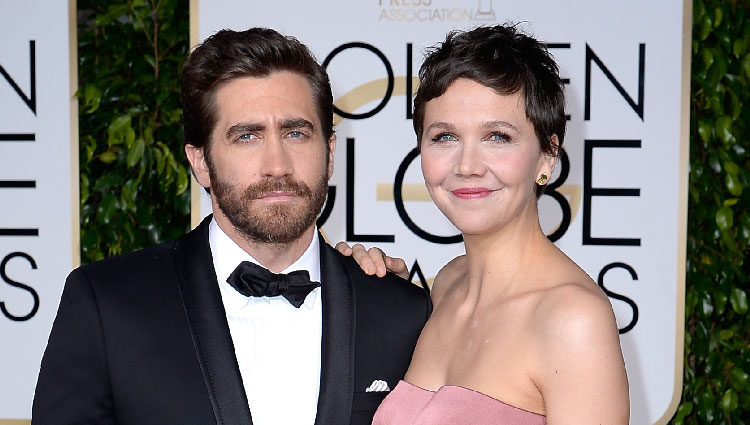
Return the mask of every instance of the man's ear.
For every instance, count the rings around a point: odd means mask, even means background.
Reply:
[[[331,135],[328,141],[328,158],[327,165],[328,179],[330,180],[333,174],[334,168],[334,157],[336,145],[337,138],[335,133]]]
[[[201,186],[210,190],[210,177],[208,169],[207,160],[204,155],[205,149],[204,147],[200,147],[190,144],[185,144],[185,152],[194,175],[195,175],[196,179]]]

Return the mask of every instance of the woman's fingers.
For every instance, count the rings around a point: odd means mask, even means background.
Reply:
[[[335,249],[345,256],[352,256],[365,273],[369,275],[375,275],[382,277],[389,271],[400,276],[405,279],[408,279],[409,273],[404,259],[387,256],[381,249],[374,247],[368,249],[359,243],[352,246],[342,240],[335,245]]]
[[[388,270],[389,271],[400,276],[401,277],[408,280],[409,276],[409,271],[405,262],[402,258],[386,256],[385,259],[385,263]]]

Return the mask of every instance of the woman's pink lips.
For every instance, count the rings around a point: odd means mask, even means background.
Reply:
[[[480,187],[470,187],[468,188],[461,188],[451,191],[455,196],[462,199],[478,199],[486,197],[490,195],[494,191],[488,188]]]

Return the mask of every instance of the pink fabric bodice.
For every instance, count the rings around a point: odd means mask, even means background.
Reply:
[[[376,412],[373,420],[372,425],[453,425],[486,424],[505,425],[546,425],[546,416],[534,413],[509,405],[482,393],[461,386],[443,386],[438,391],[434,392],[416,386],[405,381],[400,381],[394,389],[384,400]]]

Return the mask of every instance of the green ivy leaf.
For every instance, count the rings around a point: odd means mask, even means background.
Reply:
[[[118,144],[123,144],[126,132],[131,126],[131,115],[120,115],[113,119],[110,124],[108,128],[108,143],[110,146]]]
[[[750,215],[744,214],[741,220],[741,234],[744,240],[746,241],[750,241]]]
[[[717,314],[722,315],[724,312],[726,305],[728,301],[728,297],[726,293],[720,290],[714,293],[715,305]]]
[[[81,249],[85,252],[91,252],[95,250],[97,246],[98,242],[97,235],[95,231],[88,231],[84,228],[81,232]]]
[[[732,174],[737,174],[741,171],[739,167],[735,162],[731,161],[724,161],[724,168],[727,173]]]
[[[746,54],[742,62],[742,66],[746,76],[750,78],[750,54]]]
[[[713,313],[714,309],[711,298],[710,294],[706,293],[704,293],[702,298],[701,301],[701,312],[704,317],[708,317],[709,316]]]
[[[736,392],[732,389],[728,389],[724,394],[721,400],[721,408],[726,412],[731,412],[737,409],[739,401]]]
[[[709,155],[709,165],[712,169],[713,171],[717,173],[721,173],[722,169],[722,168],[721,164],[715,152],[711,152]]]
[[[723,13],[721,9],[722,8],[716,7],[714,10],[714,17],[713,27],[717,29],[720,25],[723,19]]]
[[[750,382],[750,377],[748,374],[738,367],[734,367],[731,372],[732,381],[734,386],[737,390],[747,389]]]
[[[726,199],[723,203],[723,206],[727,206],[730,207],[736,204],[740,200],[737,198],[728,198],[730,199]]]
[[[682,424],[685,417],[691,413],[693,408],[693,403],[689,402],[684,402],[678,407],[677,412],[673,420],[674,424]]]
[[[717,404],[715,399],[712,394],[704,393],[699,397],[698,409],[698,413],[701,418],[707,423],[713,423],[714,419],[714,406]]]
[[[705,40],[711,32],[713,28],[712,22],[708,15],[704,15],[706,16],[700,21],[699,37],[701,41]]]
[[[722,94],[718,91],[710,94],[710,108],[712,113],[719,116],[724,115],[724,98]],[[718,84],[719,80],[722,78],[723,74],[716,65],[710,69],[709,76],[709,84],[713,86]],[[719,134],[718,129],[716,134]]]
[[[127,156],[126,162],[128,167],[132,167],[140,161],[143,155],[145,148],[145,143],[143,139],[139,137],[134,143],[130,150],[128,151]]]
[[[719,137],[726,146],[733,144],[736,140],[736,139],[733,133],[732,124],[732,119],[727,116],[723,115],[718,117],[716,123],[716,130]]]
[[[734,311],[739,314],[744,314],[748,311],[748,306],[747,295],[742,289],[735,287],[732,292],[730,298],[730,302]]]
[[[710,119],[704,118],[699,120],[698,125],[698,132],[702,140],[706,142],[710,141],[714,126],[714,124]]]
[[[114,215],[117,209],[117,204],[115,196],[111,193],[106,193],[103,198],[102,202],[98,210],[99,219],[102,223],[107,224],[111,222]]]
[[[80,177],[80,200],[81,204],[85,204],[86,200],[88,199],[89,193],[89,181],[88,176],[84,175],[86,174],[81,174]]]
[[[176,185],[176,193],[177,195],[181,194],[187,190],[189,181],[187,174],[184,167],[178,167],[178,173]]]
[[[739,255],[739,248],[735,240],[731,231],[721,231],[721,241],[725,248],[733,255]]]
[[[732,119],[736,120],[741,116],[742,110],[742,102],[734,91],[730,91],[729,94],[731,106],[732,115]]]
[[[126,181],[122,188],[122,190],[120,202],[123,208],[128,211],[134,212],[136,207],[135,202],[135,197],[134,190],[135,188],[133,184],[134,180],[130,179]]]
[[[99,14],[95,19],[95,26],[103,26],[108,24],[118,19],[122,16],[125,15],[129,8],[127,4],[121,4],[119,5],[110,5],[107,12],[103,14]]]
[[[149,54],[145,54],[144,57],[145,62],[149,64],[152,68],[155,68],[155,63],[153,55]]]
[[[86,113],[91,113],[97,110],[100,104],[101,97],[101,93],[95,85],[89,83],[85,85],[83,90],[84,96],[84,107],[86,107]]]
[[[108,164],[114,162],[117,158],[117,154],[114,152],[109,151],[102,153],[99,157],[100,161],[101,161]]]
[[[732,50],[735,57],[740,58],[745,51],[745,47],[746,39],[738,39],[734,41]]]
[[[125,143],[126,149],[130,149],[132,147],[134,140],[135,142],[136,135],[135,131],[131,128],[127,128],[125,131]]]
[[[702,52],[702,56],[704,65],[704,69],[707,70],[712,66],[714,62],[714,58],[713,53],[710,49],[703,49]]]
[[[725,230],[730,229],[733,225],[733,214],[731,208],[725,206],[716,211],[715,219],[716,223],[720,230]]]
[[[694,6],[693,15],[694,23],[698,23],[704,20],[706,9],[705,11],[705,6],[703,1],[701,0],[695,0],[693,8]]]
[[[732,195],[737,197],[741,196],[743,189],[736,174],[728,173],[725,178],[725,184],[727,189]]]
[[[151,151],[153,151],[155,156],[156,156],[156,169],[158,174],[162,174],[164,170],[165,164],[164,156],[160,148],[156,148]]]

